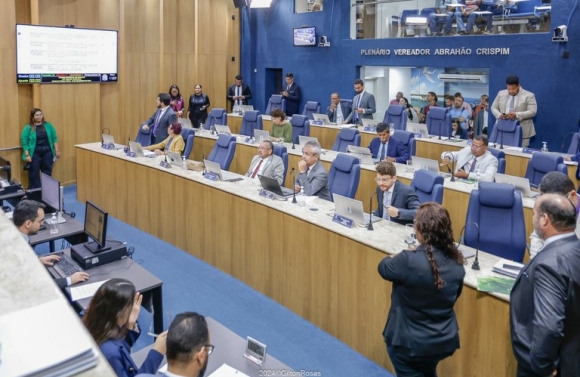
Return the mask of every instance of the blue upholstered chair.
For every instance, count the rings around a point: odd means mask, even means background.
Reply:
[[[360,146],[361,141],[361,137],[359,131],[355,129],[349,128],[343,128],[338,134],[332,147],[332,150],[335,151],[346,153],[349,145]]]
[[[555,154],[538,152],[534,152],[527,166],[525,177],[530,181],[530,185],[537,187],[545,174],[552,171],[558,171],[567,175],[568,173],[567,167],[563,162],[563,157]]]
[[[490,143],[494,143],[497,145],[521,147],[522,145],[522,130],[518,120],[498,119],[496,123],[493,127],[489,140]]]
[[[498,168],[497,173],[504,174],[505,174],[506,164],[505,152],[501,150],[494,148],[488,148],[491,154],[495,156],[498,160]]]
[[[262,130],[263,126],[262,115],[260,115],[259,111],[246,111],[242,117],[242,122],[240,134],[252,137],[254,136],[254,129]]]
[[[395,125],[392,127],[396,130],[406,130],[406,126],[408,117],[404,110],[404,106],[398,105],[389,105],[386,111],[384,116],[383,123],[389,124],[391,123]]]
[[[221,108],[213,108],[208,115],[204,128],[207,130],[211,129],[211,127],[217,124],[218,125],[227,125],[227,114],[225,109]]]
[[[286,101],[282,95],[272,95],[268,101],[267,107],[265,113],[269,115],[272,110],[277,109],[281,109],[285,114],[286,110]]]
[[[413,179],[411,183],[411,186],[419,198],[421,203],[430,202],[437,202],[438,204],[442,204],[444,188],[443,190],[444,177],[434,172],[423,169],[420,170],[416,171]]]
[[[408,131],[400,130],[396,130],[396,132],[392,133],[391,132],[391,137],[396,140],[401,141],[406,148],[409,152],[410,156],[415,156],[416,148],[416,141],[414,137],[414,133]]]
[[[210,161],[220,164],[220,168],[224,170],[228,170],[235,153],[236,147],[236,137],[234,136],[224,134],[220,134],[210,154],[207,159]]]
[[[510,184],[487,182],[479,182],[478,189],[472,191],[469,200],[466,218],[465,239],[465,245],[476,248],[479,233],[479,249],[506,259],[522,262],[526,247],[526,236],[524,215],[521,192],[515,190],[514,186]],[[475,223],[477,226],[469,223]]]
[[[183,138],[185,142],[185,146],[183,156],[184,156],[188,159],[189,159],[191,152],[193,148],[195,135],[195,130],[191,128],[182,128],[181,135]]]
[[[312,114],[316,113],[319,114],[321,110],[321,106],[319,102],[313,101],[307,101],[303,109],[302,115],[306,115],[309,120],[313,120],[314,119]]]
[[[336,194],[351,198],[355,198],[354,197],[358,188],[360,176],[360,166],[358,158],[344,154],[338,154],[334,161],[332,162],[330,170],[328,174],[329,186],[331,196],[336,193]]]
[[[142,126],[139,126],[139,128],[135,141],[139,143],[144,147],[151,145],[151,127],[148,131],[147,129],[146,131],[142,129]]]
[[[310,136],[310,124],[306,116],[296,114],[291,117],[290,122],[292,126],[292,139],[295,144],[299,144],[299,135],[306,136]]]
[[[451,121],[452,119],[449,113],[447,108],[439,107],[432,107],[429,111],[426,118],[426,122],[429,134],[432,135],[436,135],[444,137],[450,137],[452,130]]]
[[[282,184],[283,187],[287,173],[288,167],[288,154],[286,146],[278,144],[274,144],[274,148],[273,153],[281,158],[284,164],[284,172]]]

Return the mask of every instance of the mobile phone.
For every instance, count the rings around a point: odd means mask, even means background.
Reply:
[[[53,158],[53,162],[56,162],[57,161],[59,157],[55,155]]]

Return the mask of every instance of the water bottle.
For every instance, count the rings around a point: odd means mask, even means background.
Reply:
[[[298,203],[299,206],[301,207],[305,206],[305,201],[304,188],[302,185],[300,188],[300,191],[297,199]]]
[[[183,156],[182,159],[182,171],[183,173],[187,172],[188,169],[187,164],[187,160],[185,156]]]
[[[50,226],[50,234],[58,234],[59,232],[58,228],[57,227],[58,222],[57,218],[56,213],[53,213],[51,218],[49,226]]]
[[[236,105],[234,105],[233,109],[233,113],[235,114],[239,114],[239,107],[236,103]]]
[[[543,145],[541,149],[541,152],[548,152],[547,143],[548,142],[543,141],[542,143]]]
[[[476,187],[478,187],[478,185],[481,179],[481,176],[480,169],[476,169]]]

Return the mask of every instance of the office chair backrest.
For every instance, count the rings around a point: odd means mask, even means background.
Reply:
[[[211,129],[212,126],[219,125],[227,125],[227,114],[225,109],[221,108],[213,108],[208,115],[204,128],[207,130]]]
[[[361,137],[359,131],[355,129],[349,128],[343,128],[338,134],[332,147],[332,150],[335,151],[346,153],[349,145],[360,146],[361,141]]]
[[[236,145],[236,137],[234,136],[224,134],[220,134],[210,154],[207,159],[210,161],[220,164],[221,169],[228,170],[235,153]]]
[[[310,136],[310,124],[306,116],[296,114],[291,117],[290,122],[292,126],[292,136],[294,144],[299,144],[299,135],[306,136]]]
[[[142,126],[139,126],[139,128],[135,141],[141,144],[143,147],[152,145],[151,144],[151,127],[150,129],[146,131],[142,129]]]
[[[580,140],[580,133],[573,133],[571,143],[568,149],[567,153],[575,156],[575,155],[579,154]]]
[[[188,159],[190,158],[191,150],[192,152],[194,142],[195,134],[195,130],[194,130],[190,128],[182,128],[181,134],[185,142],[185,146],[183,156],[184,156]]]
[[[421,203],[430,202],[437,202],[438,204],[442,204],[444,190],[443,189],[444,177],[436,173],[425,169],[420,170],[416,171],[413,179],[411,183],[411,186],[419,198]]]
[[[505,152],[501,150],[494,148],[488,148],[491,154],[495,156],[498,160],[498,168],[497,173],[504,174],[505,174],[506,164]]]
[[[395,131],[397,132],[391,133],[391,137],[396,140],[401,141],[405,147],[409,152],[410,156],[415,156],[416,148],[416,141],[414,137],[414,133],[408,131],[400,130]]]
[[[272,95],[268,101],[268,103],[265,114],[269,115],[272,110],[277,109],[281,109],[285,114],[286,110],[286,101],[282,95]]]
[[[344,154],[338,154],[334,161],[333,161],[328,175],[330,194],[331,192],[331,198],[335,193],[353,199],[358,188],[360,177],[360,166],[358,158]]]
[[[288,168],[288,154],[286,146],[278,144],[274,144],[274,148],[273,153],[281,158],[284,164],[284,171],[283,180],[281,185],[283,186],[285,182],[286,177]]]
[[[396,130],[406,130],[406,126],[408,117],[406,112],[404,106],[400,105],[389,105],[386,112],[384,116],[383,123],[389,124],[393,124],[392,128]]]
[[[552,171],[558,171],[568,175],[567,166],[563,162],[563,157],[555,154],[538,152],[534,152],[527,166],[525,177],[530,181],[530,185],[537,187],[545,174]]]
[[[428,131],[430,135],[440,135],[444,137],[449,137],[452,131],[451,120],[451,116],[447,108],[439,107],[431,107],[427,115],[426,120]]]
[[[489,142],[499,145],[521,147],[522,145],[522,130],[518,120],[498,119],[492,130],[489,138]]]
[[[487,182],[479,182],[478,189],[471,192],[466,216],[465,245],[476,248],[478,232],[479,232],[479,249],[506,259],[522,262],[526,247],[526,233],[521,192],[515,190],[514,186],[510,184]],[[478,227],[474,225],[469,223],[476,223]]]
[[[240,134],[253,137],[255,129],[262,130],[263,126],[262,116],[259,111],[246,111],[242,118],[242,122]]]
[[[313,101],[307,101],[304,107],[302,114],[303,115],[307,116],[308,120],[312,120],[314,119],[312,114],[316,113],[320,113],[321,107],[319,102]]]

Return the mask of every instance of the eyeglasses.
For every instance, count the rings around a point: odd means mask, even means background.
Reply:
[[[480,146],[473,144],[471,146],[472,149],[476,149],[479,150],[485,147],[485,145],[478,145]]]
[[[268,150],[272,148],[267,147],[261,147],[261,146],[257,148],[260,150]]]
[[[208,344],[209,345],[205,345],[201,348],[203,349],[204,348],[207,350],[208,356],[211,355],[215,347],[214,345]]]
[[[377,177],[376,179],[375,177],[375,181],[378,183],[386,183],[393,179],[393,177],[385,178],[381,178]]]

